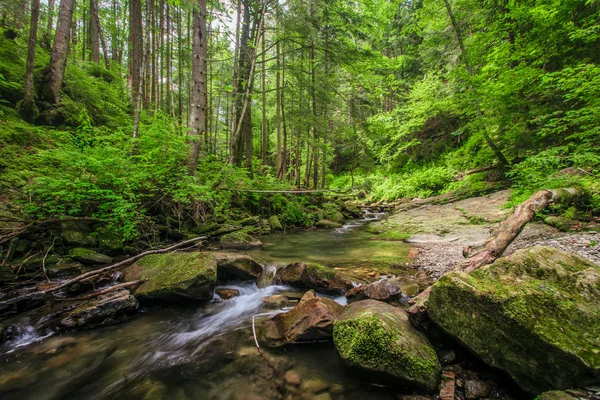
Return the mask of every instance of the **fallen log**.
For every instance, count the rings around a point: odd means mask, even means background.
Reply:
[[[516,206],[514,212],[493,231],[485,242],[480,246],[470,246],[463,249],[463,254],[467,260],[453,269],[467,272],[471,272],[481,267],[492,263],[502,255],[506,249],[517,237],[527,224],[540,212],[551,205],[576,203],[584,198],[585,194],[583,190],[575,188],[561,188],[563,189],[543,190],[537,192],[524,202]],[[409,301],[410,307],[406,310],[413,325],[426,329],[428,324],[427,305],[431,286]]]
[[[108,272],[128,265],[147,255],[165,253],[174,250],[183,246],[207,239],[207,237],[203,236],[183,241],[169,247],[161,249],[150,250],[137,255],[107,267],[85,273],[80,275],[54,287],[46,291],[49,293],[53,293],[73,284],[88,278]]]

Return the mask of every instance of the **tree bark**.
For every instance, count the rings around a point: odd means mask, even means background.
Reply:
[[[142,6],[142,0],[130,0],[129,7],[130,5],[130,67],[132,102],[135,106],[137,104],[138,96],[142,96],[140,91],[142,78],[143,50],[143,45]]]
[[[265,38],[264,26],[263,25],[262,40],[262,80],[261,84],[262,92],[262,105],[261,109],[262,113],[261,130],[261,158],[263,165],[266,165],[266,150],[267,145],[266,122],[266,68],[265,55],[266,51]]]
[[[46,30],[44,33],[42,42],[46,48],[50,48],[51,41],[52,37],[52,32],[54,25],[54,14],[55,0],[48,0],[48,16]],[[32,6],[32,18],[33,16],[33,4]],[[39,5],[38,7],[38,14],[39,12]]]
[[[90,0],[90,61],[92,62],[99,63],[100,57],[99,27],[97,17],[97,10],[96,5],[94,0]]]
[[[27,113],[30,117],[34,117],[31,112],[35,106],[34,101],[34,75],[33,77],[34,70],[37,36],[38,24],[40,5],[40,0],[32,0],[31,11],[31,19],[28,46],[28,52],[25,79],[25,93],[23,106],[28,110]]]
[[[50,66],[44,87],[44,98],[54,104],[59,104],[63,80],[66,67],[73,13],[75,5],[75,0],[61,0],[57,27],[55,35],[53,47],[50,60]]]
[[[193,10],[192,75],[192,86],[190,96],[190,114],[189,123],[188,140],[190,147],[190,153],[188,162],[189,174],[194,175],[197,166],[200,153],[202,136],[206,125],[207,97],[207,43],[206,20],[206,0],[199,0],[196,6]]]
[[[90,0],[91,10],[92,15],[94,23],[96,27],[98,37],[102,46],[103,56],[106,69],[110,71],[110,64],[108,54],[107,47],[102,31],[100,22],[99,15],[97,0]],[[99,63],[99,60],[94,61]]]

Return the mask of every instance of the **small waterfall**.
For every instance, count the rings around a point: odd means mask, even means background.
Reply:
[[[272,284],[277,272],[277,265],[272,264],[274,265],[267,265],[263,266],[263,270],[258,280],[258,287],[260,288],[264,288],[269,286]]]
[[[41,341],[50,336],[54,334],[51,330],[44,335],[40,334],[34,326],[28,325],[13,325],[12,328],[14,330],[12,333],[13,339],[5,342],[2,347],[7,350],[3,352],[0,348],[0,354],[4,353],[5,354],[11,353],[19,348],[24,347],[36,342]]]

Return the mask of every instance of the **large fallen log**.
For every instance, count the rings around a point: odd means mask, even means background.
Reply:
[[[147,251],[112,265],[82,274],[56,286],[46,291],[48,293],[53,293],[58,291],[73,284],[88,278],[102,274],[128,265],[147,255],[165,253],[190,244],[207,239],[203,236],[180,242],[167,248],[151,250]]]
[[[480,246],[470,246],[463,249],[463,255],[468,259],[453,269],[467,272],[471,272],[481,267],[492,263],[501,256],[511,243],[515,240],[526,225],[541,211],[554,204],[570,204],[575,203],[583,199],[586,193],[582,190],[575,188],[561,188],[563,189],[543,190],[537,192],[524,202],[516,206],[514,212],[493,231],[485,242]],[[427,303],[431,290],[431,286],[409,301],[410,307],[406,310],[412,323],[416,326],[426,328],[428,324],[427,309]]]

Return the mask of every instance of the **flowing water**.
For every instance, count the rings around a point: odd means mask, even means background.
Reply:
[[[395,393],[389,389],[370,386],[345,369],[331,342],[291,346],[278,350],[261,349],[269,363],[258,353],[253,336],[253,319],[258,326],[263,319],[293,307],[293,301],[281,310],[268,310],[263,307],[262,297],[284,292],[294,299],[294,288],[272,285],[260,288],[253,282],[237,282],[223,287],[238,289],[241,295],[222,302],[216,295],[214,301],[203,307],[161,307],[143,308],[134,319],[117,325],[86,331],[59,334],[36,332],[26,318],[20,322],[18,339],[0,346],[0,398],[8,400],[45,399],[309,399],[395,399]],[[314,231],[271,235],[263,238],[264,248],[249,253],[269,265],[262,277],[270,283],[277,267],[293,261],[314,261],[353,273],[357,280],[376,277],[383,272],[403,276],[408,284],[415,284],[414,272],[404,266],[408,247],[404,243],[376,241],[361,227],[369,221],[363,220],[350,223],[335,231]],[[299,388],[285,384],[282,374],[292,368],[302,379],[303,385]],[[343,303],[345,297],[335,299]]]

